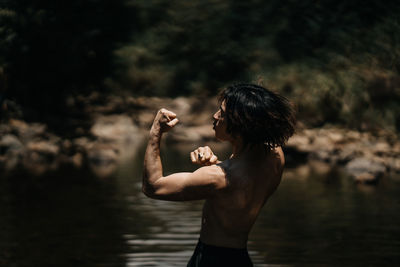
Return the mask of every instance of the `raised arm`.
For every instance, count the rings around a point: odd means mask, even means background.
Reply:
[[[220,167],[215,165],[201,168],[192,173],[189,172],[175,173],[165,177],[163,175],[163,170],[160,155],[160,145],[162,134],[173,128],[178,122],[176,114],[165,109],[162,109],[158,111],[151,128],[149,139],[145,155],[142,191],[149,197],[158,199],[180,201],[202,199],[206,198],[214,194],[218,191],[226,187],[225,175],[223,171]]]
[[[144,163],[143,186],[143,192],[150,192],[144,189],[151,189],[150,185],[154,184],[159,178],[163,176],[163,171],[162,164],[160,156],[160,146],[161,138],[163,133],[168,131],[174,127],[179,121],[176,117],[176,114],[172,112],[165,109],[160,109],[157,114],[154,120],[150,131],[149,138],[145,154]]]

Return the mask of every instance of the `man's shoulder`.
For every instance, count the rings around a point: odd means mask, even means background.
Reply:
[[[276,147],[274,150],[276,156],[277,162],[278,160],[278,165],[283,168],[285,164],[285,158],[284,153],[281,147]]]

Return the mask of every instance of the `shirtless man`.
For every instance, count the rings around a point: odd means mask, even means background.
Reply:
[[[249,233],[261,209],[280,183],[284,164],[284,156],[281,147],[294,132],[295,121],[293,109],[286,99],[260,86],[249,84],[238,84],[227,87],[220,95],[220,109],[213,115],[215,136],[218,140],[231,142],[233,152],[229,159],[221,162],[209,147],[201,147],[190,153],[192,162],[204,166],[193,172],[184,172],[163,176],[162,163],[160,157],[160,141],[163,133],[167,132],[178,123],[176,114],[165,109],[159,110],[152,125],[144,161],[143,192],[150,198],[173,201],[184,201],[205,199],[203,211],[200,238],[193,255],[188,264],[189,267],[196,266],[238,266],[242,267],[253,266],[247,251],[247,242]]]

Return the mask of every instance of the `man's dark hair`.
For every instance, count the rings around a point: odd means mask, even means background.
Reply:
[[[241,136],[245,144],[255,144],[264,143],[271,149],[278,146],[282,146],[293,134],[295,130],[295,126],[296,122],[294,109],[288,100],[284,97],[258,85],[241,83],[232,85],[228,87],[220,93],[219,100],[222,103],[225,99],[226,108],[227,132],[234,136]]]

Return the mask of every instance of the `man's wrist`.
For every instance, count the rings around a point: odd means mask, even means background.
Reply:
[[[161,130],[159,126],[158,127],[154,125],[153,125],[150,130],[150,138],[152,139],[157,138],[161,138],[162,134]]]

